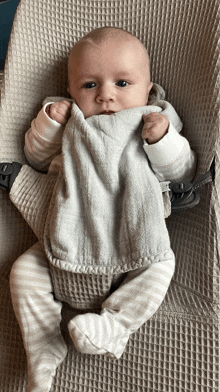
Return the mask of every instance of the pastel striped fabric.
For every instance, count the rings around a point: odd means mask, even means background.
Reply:
[[[11,292],[14,310],[21,329],[28,360],[28,392],[44,392],[49,391],[57,368],[64,359],[67,353],[67,349],[60,330],[62,304],[53,297],[53,288],[47,260],[40,244],[37,243],[16,261],[11,271],[10,280]],[[100,315],[95,313],[88,313],[74,317],[68,324],[70,335],[77,349],[83,353],[96,354],[104,354],[112,359],[120,358],[125,348],[130,335],[134,332],[147,320],[154,314],[162,302],[169,286],[174,270],[174,258],[169,260],[159,262],[148,267],[132,271],[126,274],[122,284],[103,303]]]

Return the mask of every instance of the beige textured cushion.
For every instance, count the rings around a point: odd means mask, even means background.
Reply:
[[[52,392],[159,392],[218,392],[219,386],[219,179],[219,0],[168,0],[164,1],[140,0],[31,0],[22,0],[17,10],[8,51],[1,97],[0,118],[0,161],[18,160],[24,164],[23,145],[25,132],[41,107],[42,102],[46,96],[67,96],[67,59],[73,44],[86,33],[95,28],[107,25],[121,27],[137,35],[147,47],[151,58],[152,80],[162,85],[167,93],[166,99],[175,107],[184,124],[184,133],[197,153],[199,161],[197,178],[208,169],[215,155],[216,161],[216,179],[214,184],[208,185],[201,192],[201,203],[191,210],[172,215],[167,222],[176,259],[176,271],[166,299],[157,314],[130,338],[126,351],[120,360],[114,362],[109,359],[77,353],[69,340],[69,354],[58,370],[52,388]],[[0,390],[6,392],[24,392],[26,384],[26,362],[19,329],[12,310],[10,300],[8,278],[11,266],[15,259],[36,240],[33,234],[10,201],[7,194],[1,191],[0,260],[0,351],[2,355],[0,363]],[[65,324],[71,313],[66,307],[64,314],[64,333],[67,338]]]

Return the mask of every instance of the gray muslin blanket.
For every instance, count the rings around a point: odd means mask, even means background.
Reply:
[[[76,273],[97,274],[114,274],[126,271],[173,257],[164,217],[164,205],[160,185],[151,168],[143,148],[143,142],[141,135],[143,125],[142,118],[142,113],[161,112],[167,115],[177,130],[181,127],[179,118],[171,105],[164,101],[159,101],[156,106],[152,105],[122,111],[110,116],[104,115],[93,116],[85,120],[81,111],[74,102],[71,117],[66,126],[63,137],[63,145],[62,149],[63,163],[53,191],[44,231],[44,246],[49,260],[55,267]]]

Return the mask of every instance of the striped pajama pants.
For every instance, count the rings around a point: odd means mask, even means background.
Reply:
[[[53,291],[53,286],[47,260],[41,245],[37,243],[25,253],[14,263],[10,277],[10,287],[14,310],[21,330],[28,363],[28,392],[49,392],[56,369],[64,359],[67,353],[67,348],[60,329],[62,303],[54,298]],[[93,354],[107,354],[111,359],[119,358],[123,353],[130,334],[134,332],[157,311],[165,296],[174,272],[174,262],[174,258],[153,264],[149,267],[145,267],[125,273],[123,282],[103,303],[100,315],[93,313],[86,313],[75,317],[68,323],[69,331],[76,348],[82,352]]]

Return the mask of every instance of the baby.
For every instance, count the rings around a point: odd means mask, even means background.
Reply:
[[[38,392],[49,391],[56,369],[66,356],[67,348],[60,331],[61,303],[53,297],[53,288],[48,261],[58,268],[73,272],[72,282],[76,285],[84,279],[104,279],[108,287],[105,291],[100,314],[88,312],[74,317],[69,323],[69,333],[77,349],[83,353],[105,355],[113,359],[120,359],[130,336],[157,311],[165,296],[174,272],[175,259],[170,245],[163,214],[163,200],[158,181],[178,181],[184,178],[192,179],[195,172],[196,158],[186,139],[179,135],[182,125],[175,111],[167,101],[159,100],[148,105],[148,98],[153,85],[150,78],[149,56],[143,44],[134,36],[120,29],[107,27],[95,30],[83,37],[74,47],[70,54],[68,67],[70,99],[47,100],[26,135],[25,144],[26,157],[31,166],[39,171],[59,172],[59,180],[53,200],[52,225],[49,220],[45,230],[45,249],[40,242],[36,244],[16,261],[11,272],[10,283],[13,305],[22,333],[28,361],[28,392]],[[98,215],[102,205],[113,206],[106,218],[102,220],[104,212],[99,217],[89,216],[86,227],[81,216],[86,214],[81,209],[72,231],[76,208],[89,208],[94,204]],[[78,231],[87,232],[87,226],[93,224],[96,229],[88,246],[84,241],[82,246],[78,237],[74,237]],[[87,198],[87,186],[94,187],[99,180],[100,188],[81,206],[83,200],[76,195],[80,191]],[[86,253],[87,247],[94,256],[86,264],[80,253]],[[61,204],[69,202],[71,215],[66,214]],[[121,227],[118,232],[118,221],[111,219],[112,215],[120,216]],[[113,197],[118,189],[121,193],[112,203]],[[130,161],[132,156],[137,157],[137,165]],[[104,222],[103,229],[98,230],[100,222]],[[113,180],[109,180],[111,173],[115,173]],[[124,256],[129,246],[128,259]],[[90,170],[87,159],[94,167]],[[91,308],[93,303],[89,303],[85,308]],[[114,157],[109,159],[110,149]],[[128,178],[128,185],[124,183],[124,178]],[[141,146],[142,138],[144,142],[144,150]],[[122,193],[126,195],[122,204]],[[104,256],[109,255],[108,264]],[[12,189],[19,179],[18,175]],[[54,227],[54,223],[58,222],[58,227]],[[60,263],[61,253],[64,259]],[[161,87],[155,86],[163,93]],[[87,161],[83,161],[85,153]],[[62,223],[64,215],[67,219]]]

